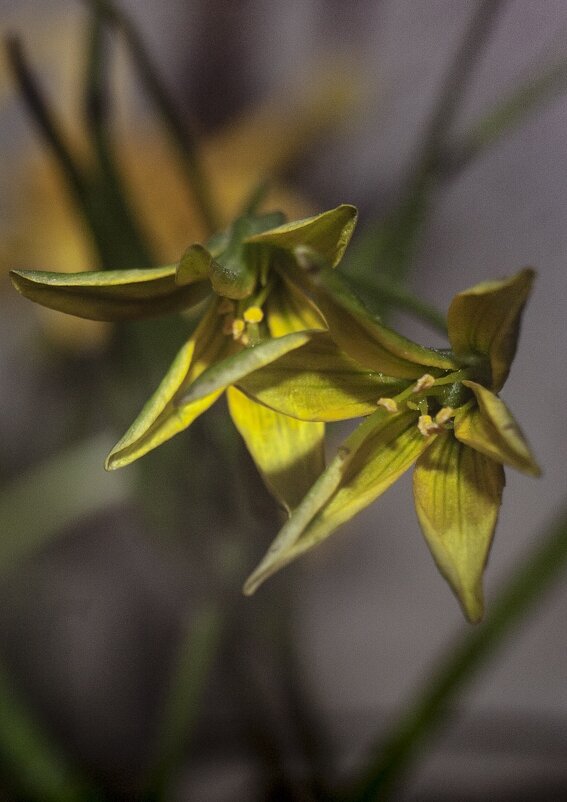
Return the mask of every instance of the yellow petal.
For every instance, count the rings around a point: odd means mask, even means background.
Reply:
[[[471,409],[464,408],[455,415],[455,435],[457,439],[497,461],[515,468],[530,475],[539,476],[541,472],[519,427],[505,403],[499,398],[481,385],[471,381],[462,382],[475,393],[478,406]]]
[[[312,333],[311,340],[304,346],[283,356],[269,365],[244,377],[238,384],[245,393],[273,409],[304,421],[335,421],[355,418],[373,413],[380,397],[397,395],[408,383],[363,368],[355,361],[340,351],[326,332]]]
[[[115,321],[155,317],[191,306],[202,300],[211,289],[204,283],[198,283],[187,286],[178,286],[175,280],[176,266],[149,269],[104,271],[73,273],[55,273],[43,271],[19,270],[10,272],[13,284],[20,293],[29,299],[46,307],[87,319],[106,321]]]
[[[251,400],[231,386],[226,393],[232,419],[243,438],[252,457],[271,492],[289,512],[295,508],[324,469],[324,423],[306,423],[275,412]]]
[[[339,448],[336,456],[293,513],[274,541],[264,558],[245,584],[244,593],[251,594],[271,575],[328,537],[338,526],[351,518],[377,498],[413,464],[418,457],[433,441],[435,437],[425,438],[417,430],[415,413],[392,414],[380,409],[359,427]]]
[[[294,331],[325,329],[326,325],[323,318],[314,304],[291,283],[282,277],[276,283],[269,295],[265,305],[268,327],[273,337],[279,337]]]
[[[452,302],[448,314],[448,328],[449,338],[456,356],[464,358],[478,356],[484,356],[489,358],[491,369],[491,385],[495,392],[499,391],[507,378],[510,366],[515,354],[523,309],[531,290],[535,274],[532,269],[524,269],[510,279],[499,281],[483,282],[457,295]]]
[[[440,436],[418,461],[414,473],[414,494],[417,513],[426,540],[439,569],[455,593],[468,620],[474,623],[481,620],[483,613],[482,578],[498,516],[504,484],[504,473],[502,465],[459,442],[448,432]]]
[[[224,387],[190,404],[179,407],[177,401],[192,381],[200,375],[212,362],[225,356],[233,346],[231,340],[223,334],[218,324],[217,303],[213,303],[192,336],[179,352],[164,378],[135,421],[107,457],[106,468],[112,470],[127,465],[161,444],[186,428],[222,394]]]

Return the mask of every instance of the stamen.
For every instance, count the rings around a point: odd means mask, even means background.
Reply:
[[[398,406],[394,398],[382,397],[377,401],[377,405],[382,407],[386,409],[390,413],[398,413]]]
[[[263,320],[264,316],[263,310],[258,306],[250,306],[245,310],[243,315],[244,319],[247,323],[259,323]]]
[[[435,383],[435,378],[431,375],[426,373],[418,379],[413,389],[413,393],[418,393],[424,390],[429,390]]]
[[[235,318],[232,323],[232,335],[234,340],[239,340],[244,332],[245,328],[245,323],[243,319],[239,318]]]
[[[433,420],[430,415],[421,415],[418,420],[418,428],[421,434],[425,437],[427,437],[433,434],[437,434],[444,430],[443,426]]]
[[[455,410],[450,407],[442,407],[437,413],[435,417],[435,422],[440,425],[447,423],[455,414]]]

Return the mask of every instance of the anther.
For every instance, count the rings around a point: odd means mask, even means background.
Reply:
[[[232,328],[231,326],[232,335],[234,340],[239,340],[244,332],[245,328],[245,323],[243,319],[239,318],[235,318],[232,322]]]
[[[443,431],[443,426],[438,423],[432,419],[430,415],[420,415],[418,421],[418,430],[425,438],[433,434],[437,434]]]
[[[247,323],[259,323],[263,320],[264,316],[263,310],[258,306],[250,306],[245,310],[243,315],[244,319]]]
[[[419,378],[413,388],[412,393],[418,393],[422,391],[430,389],[435,383],[435,378],[431,375],[426,373]]]
[[[455,414],[455,410],[450,407],[442,407],[437,413],[435,417],[435,422],[440,425],[447,423]]]
[[[383,397],[377,401],[377,405],[384,408],[390,413],[398,413],[398,406],[396,402],[393,398]]]

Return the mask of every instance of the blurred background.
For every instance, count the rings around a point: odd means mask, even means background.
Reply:
[[[444,343],[441,334],[399,300],[401,291],[444,313],[455,292],[533,265],[539,277],[526,313],[515,367],[504,391],[545,472],[537,482],[508,470],[504,502],[485,580],[488,610],[506,579],[538,544],[565,501],[565,300],[567,296],[567,6],[560,0],[475,2],[391,0],[261,2],[119,0],[140,38],[117,16],[93,24],[92,3],[75,0],[0,1],[3,27],[12,44],[1,65],[0,269],[0,799],[320,800],[319,776],[338,783],[358,772],[370,745],[389,731],[435,670],[471,632],[423,543],[411,502],[411,477],[407,477],[315,552],[244,601],[239,588],[277,530],[278,516],[219,405],[186,433],[119,473],[103,473],[104,454],[134,419],[184,340],[184,322],[137,324],[121,329],[47,313],[18,297],[6,278],[9,267],[69,270],[175,263],[187,245],[206,237],[208,224],[197,192],[188,186],[173,127],[137,60],[136,42],[143,42],[166,99],[193,138],[207,193],[219,224],[227,225],[263,179],[270,179],[265,204],[299,218],[347,202],[359,206],[361,220],[344,270],[370,285],[372,301],[407,333],[431,345]],[[567,655],[564,640],[567,594],[566,571],[483,661],[451,704],[450,723],[428,735],[393,798],[401,800],[555,800],[567,798]],[[100,199],[115,197],[117,174],[124,193],[105,252],[82,212],[14,77],[23,55],[75,159],[89,175],[100,169]],[[97,35],[107,86],[95,93],[92,73]],[[97,139],[93,98],[103,106],[104,136]]]

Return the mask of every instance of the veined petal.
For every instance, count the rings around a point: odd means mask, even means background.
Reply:
[[[263,340],[257,346],[244,348],[211,365],[191,385],[184,394],[180,395],[177,403],[179,407],[199,400],[218,390],[238,382],[250,373],[268,364],[309,341],[312,332],[294,332],[282,337]]]
[[[294,285],[283,278],[279,279],[269,294],[265,306],[268,327],[272,337],[280,337],[294,331],[326,329],[325,321],[311,300],[297,289]]]
[[[456,413],[454,433],[457,439],[498,462],[508,465],[532,476],[540,476],[541,472],[519,427],[505,403],[498,397],[478,383],[466,380],[462,382],[475,393],[478,406],[471,409],[464,408]]]
[[[324,469],[324,424],[302,422],[276,412],[253,401],[233,387],[228,387],[227,398],[232,419],[243,438],[252,457],[271,492],[289,512],[295,508]]]
[[[328,537],[340,524],[351,518],[377,498],[414,463],[424,449],[428,448],[435,436],[423,437],[417,429],[415,412],[392,414],[380,409],[364,422],[339,448],[336,456],[295,510],[274,541],[264,558],[245,584],[244,593],[251,594],[271,575]]]
[[[164,378],[137,418],[107,457],[106,468],[110,470],[122,467],[132,462],[188,427],[196,418],[210,407],[223,391],[224,386],[190,404],[179,406],[177,400],[191,382],[213,362],[217,359],[222,359],[235,344],[224,334],[218,324],[217,303],[213,303],[193,335],[178,353]]]
[[[498,516],[504,482],[504,473],[502,465],[459,442],[448,432],[440,436],[418,461],[414,474],[414,494],[417,513],[426,540],[439,569],[454,591],[468,620],[474,623],[481,620],[483,613],[482,578]]]
[[[155,317],[189,307],[201,301],[210,291],[209,283],[201,282],[179,287],[175,281],[176,265],[158,268],[74,273],[65,273],[25,270],[11,271],[11,278],[16,289],[27,298],[46,307],[87,319],[106,321],[116,321]]]
[[[448,314],[448,331],[450,341],[456,356],[465,358],[477,355],[488,357],[490,361],[492,377],[492,388],[496,393],[500,390],[506,379],[515,354],[523,309],[531,290],[535,274],[532,269],[524,269],[510,279],[498,281],[483,282],[457,295],[452,301]]]
[[[300,259],[302,253],[308,257],[311,252],[315,259],[333,267],[339,263],[349,242],[355,227],[357,218],[357,211],[355,207],[347,204],[343,204],[336,208],[313,217],[291,222],[257,235],[247,238],[246,243],[270,245],[298,255]]]
[[[368,415],[376,411],[378,398],[395,395],[407,387],[407,382],[365,369],[339,349],[326,332],[316,332],[304,346],[285,355],[264,368],[249,374],[238,382],[238,386],[248,395],[275,410],[304,421],[337,421]]]

